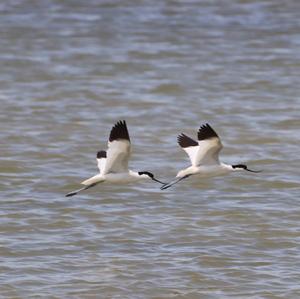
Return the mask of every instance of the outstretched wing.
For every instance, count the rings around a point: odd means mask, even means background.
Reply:
[[[213,130],[211,126],[207,123],[207,124],[201,126],[198,131],[198,139],[199,149],[196,156],[196,165],[202,165],[200,164],[208,165],[215,164],[219,163],[219,153],[223,147],[220,139],[216,132]]]
[[[100,174],[102,174],[103,173],[105,169],[106,159],[107,156],[106,151],[102,151],[104,150],[97,152],[97,164]]]
[[[124,120],[116,123],[113,127],[110,133],[108,144],[107,156],[104,170],[103,174],[111,173],[128,172],[128,163],[130,155],[131,147],[130,139],[126,123]]]
[[[216,132],[211,128],[209,124],[205,124],[200,127],[198,131],[198,142],[184,134],[179,135],[177,139],[178,139],[178,143],[182,148],[188,155],[191,161],[192,166],[198,166],[202,164],[208,165],[211,164],[215,164],[219,162],[218,156],[221,149],[222,149],[222,145],[220,140]]]
[[[198,142],[193,139],[182,133],[177,138],[178,143],[182,148],[188,155],[193,166],[196,166],[196,159],[199,147]]]

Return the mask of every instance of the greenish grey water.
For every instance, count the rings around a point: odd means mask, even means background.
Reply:
[[[291,0],[282,2],[269,0],[177,1],[41,1],[3,1],[0,5],[0,125],[1,150],[0,253],[0,293],[3,298],[218,298],[300,298],[300,261],[299,144],[300,2]],[[222,160],[229,163],[245,162],[254,169],[264,169],[262,174],[241,173],[203,181],[192,179],[163,192],[154,183],[142,183],[126,186],[102,185],[74,198],[65,198],[64,194],[78,186],[78,182],[96,172],[95,153],[105,147],[110,128],[119,119],[127,119],[133,145],[131,169],[153,171],[161,180],[169,180],[189,162],[184,152],[176,145],[176,135],[182,132],[193,136],[201,123],[209,122],[223,138]]]

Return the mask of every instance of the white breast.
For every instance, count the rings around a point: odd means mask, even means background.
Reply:
[[[106,181],[114,183],[123,184],[125,184],[135,182],[140,179],[140,178],[131,175],[130,172],[125,172],[123,173],[110,173],[105,175],[105,177]]]
[[[196,175],[202,177],[212,177],[216,176],[225,175],[231,172],[233,170],[227,165],[222,163],[218,165],[201,165],[196,167],[194,166],[189,167],[183,170],[179,171],[176,177],[183,177],[187,175]]]

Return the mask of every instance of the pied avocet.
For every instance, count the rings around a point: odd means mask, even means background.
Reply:
[[[144,179],[149,179],[164,184],[164,183],[155,178],[151,172],[145,171],[135,172],[127,168],[131,150],[131,144],[127,126],[125,121],[118,121],[113,127],[110,133],[107,152],[103,151],[99,151],[97,154],[97,162],[100,173],[82,182],[84,187],[66,194],[66,197],[73,196],[82,191],[90,188],[100,183],[106,182],[117,183],[129,183]]]
[[[219,137],[209,124],[205,124],[200,127],[198,131],[198,142],[182,133],[177,138],[178,143],[189,156],[192,166],[179,171],[175,180],[163,185],[161,188],[163,190],[168,188],[182,180],[187,178],[193,175],[197,175],[204,178],[207,177],[212,177],[227,174],[234,171],[243,170],[256,173],[261,172],[248,169],[247,165],[241,164],[231,165],[223,163],[219,161],[219,153],[223,147]]]

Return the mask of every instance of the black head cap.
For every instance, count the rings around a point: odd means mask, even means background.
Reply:
[[[143,172],[138,172],[139,175],[143,175],[143,174],[147,175],[151,178],[153,179],[154,177],[155,176],[151,173],[147,171],[141,171]]]
[[[239,164],[235,165],[232,165],[233,170],[234,169],[238,168],[243,169],[250,172],[257,173],[261,172],[261,170],[257,170],[256,172],[256,170],[252,170],[248,168],[245,164]]]
[[[146,171],[142,171],[137,173],[140,175],[146,175],[152,179],[152,180],[164,185],[165,183],[155,178],[153,174],[150,172]]]

